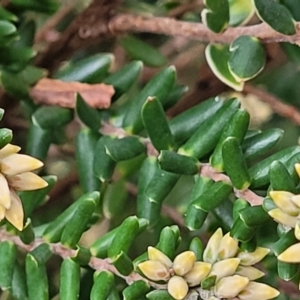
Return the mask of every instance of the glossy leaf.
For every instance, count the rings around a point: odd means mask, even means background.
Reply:
[[[1,265],[0,280],[0,286],[2,290],[6,290],[10,288],[12,285],[13,274],[14,270],[14,266],[17,255],[17,249],[15,244],[11,242],[7,241],[5,241],[0,243],[0,261]]]
[[[232,26],[237,26],[246,24],[253,16],[253,15],[255,11],[253,6],[251,2],[251,0],[229,0],[229,6],[230,16],[229,25]]]

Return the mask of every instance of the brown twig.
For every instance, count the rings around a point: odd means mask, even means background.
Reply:
[[[277,114],[287,118],[294,122],[295,124],[299,125],[300,123],[300,113],[297,109],[296,107],[281,102],[281,100],[277,97],[262,89],[256,87],[250,84],[245,84],[244,88],[244,92],[249,93],[250,93],[256,96],[262,101],[269,104],[274,112],[278,113]]]
[[[265,23],[250,26],[238,27],[232,27],[221,33],[214,33],[203,24],[180,21],[164,17],[153,17],[139,16],[127,14],[121,14],[112,18],[108,26],[110,31],[113,33],[118,34],[129,32],[146,32],[171,36],[181,36],[203,42],[218,43],[230,43],[238,37],[240,36],[247,35],[253,36],[259,39],[264,43],[277,42],[282,42],[297,43],[300,39],[300,23],[297,23],[297,32],[295,35],[289,36],[274,31],[270,26]]]

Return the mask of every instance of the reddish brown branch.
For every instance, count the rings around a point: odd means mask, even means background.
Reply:
[[[249,84],[244,85],[244,92],[249,93],[250,93],[256,96],[262,101],[269,104],[274,112],[275,112],[279,115],[280,115],[289,119],[293,122],[298,125],[300,125],[300,113],[297,109],[296,107],[284,103],[283,104],[279,98],[273,95],[266,91],[256,87]]]

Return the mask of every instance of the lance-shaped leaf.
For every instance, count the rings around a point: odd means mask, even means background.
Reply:
[[[204,3],[208,9],[203,9],[201,13],[202,20],[205,25],[210,29],[215,32],[221,32],[228,26],[229,20],[229,5],[228,0],[205,0]]]
[[[229,0],[229,8],[230,16],[229,25],[232,26],[237,26],[245,24],[251,19],[255,11],[253,6],[251,2],[251,0]]]
[[[170,91],[174,85],[175,79],[175,68],[172,66],[162,70],[154,77],[150,80],[140,93],[137,94],[132,101],[130,106],[124,118],[123,123],[123,127],[129,132],[133,133],[137,133],[143,129],[143,126],[141,114],[141,110],[144,103],[149,96],[156,96],[163,105]]]
[[[206,122],[202,123],[194,133],[187,141],[186,143],[179,148],[178,153],[184,155],[193,156],[200,159],[204,156],[212,151],[216,145],[221,135],[222,131],[224,127],[240,105],[238,99],[231,99],[226,102],[217,112],[213,117],[208,119]]]
[[[99,135],[91,130],[86,128],[82,128],[79,132],[76,139],[76,159],[78,167],[80,184],[84,192],[88,192],[97,191],[100,189],[100,183],[93,171],[94,165],[95,149],[96,145]]]
[[[222,154],[222,149],[223,143],[227,137],[232,136],[236,138],[239,142],[242,142],[248,128],[250,117],[249,113],[245,110],[239,109],[230,119],[228,123],[223,130],[217,145],[213,153],[210,158],[210,162],[213,168],[219,171],[223,171],[224,169],[224,164]]]
[[[129,286],[124,289],[122,293],[123,295],[123,299],[126,300],[130,300],[141,299],[149,292],[150,288],[149,284],[147,283],[143,280],[139,280],[137,281],[136,281]]]
[[[238,82],[231,73],[229,69],[228,63],[230,56],[229,46],[227,45],[216,44],[216,45],[209,44],[206,48],[205,52],[205,56],[208,64],[215,75],[223,82],[230,87],[237,91],[242,91],[244,86],[244,82]]]
[[[5,241],[0,243],[0,261],[1,265],[0,280],[0,286],[2,290],[6,290],[10,288],[12,284],[12,280],[13,276],[15,262],[17,254],[17,249],[15,244],[11,242],[7,241]]]
[[[200,228],[203,224],[208,214],[207,212],[194,206],[196,199],[200,197],[203,193],[213,185],[213,181],[209,178],[207,177],[197,176],[194,186],[192,190],[190,199],[191,199],[186,211],[185,218],[185,223],[189,230],[196,230]]]
[[[188,156],[181,155],[169,150],[162,150],[159,155],[158,158],[159,163],[161,168],[166,171],[179,174],[192,175],[196,174],[199,171],[200,163],[196,158]]]
[[[232,186],[222,181],[217,181],[219,182],[216,182],[210,187],[202,194],[196,199],[194,200],[193,205],[197,208],[199,208],[207,212],[208,212],[215,208],[222,202],[228,200],[229,195],[232,191]]]
[[[215,98],[211,98],[181,113],[169,121],[169,125],[172,133],[175,138],[176,143],[181,144],[187,140],[198,128],[201,124],[207,121],[208,119],[213,117],[220,108],[224,105],[224,101],[217,97]]]
[[[145,152],[146,149],[144,145],[140,140],[138,137],[133,136],[130,136],[119,139],[117,138],[112,138],[107,140],[105,144],[106,152],[113,160],[117,162],[126,160],[131,159]]]
[[[71,248],[75,247],[84,231],[85,231],[93,213],[95,211],[97,204],[99,200],[99,193],[94,193],[95,197],[86,198],[78,207],[72,218],[66,225],[62,233],[61,240],[62,244],[67,246]]]
[[[46,159],[49,148],[53,140],[53,134],[52,129],[44,129],[38,124],[31,122],[30,125],[29,132],[27,136],[26,153],[43,161]]]
[[[104,300],[109,299],[108,297],[114,285],[114,274],[108,271],[104,270],[103,271],[94,273],[94,283],[91,292],[90,299],[93,300]]]
[[[112,101],[113,101],[117,100],[120,96],[127,92],[136,81],[142,69],[143,65],[144,64],[140,61],[134,61],[124,66],[118,71],[105,78],[104,83],[113,86],[115,90],[115,94],[113,96]]]
[[[273,161],[278,160],[284,164],[286,164],[289,160],[291,158],[295,155],[300,152],[300,147],[298,146],[291,146],[276,153],[266,158],[250,168],[249,171],[250,176],[252,180],[251,183],[251,187],[254,188],[260,187],[265,185],[269,183],[269,171],[270,165]]]
[[[267,151],[272,149],[282,137],[284,132],[282,129],[273,128],[264,131],[252,136],[247,137],[242,143],[241,145],[245,158],[247,161],[257,157],[266,153]]]
[[[114,56],[111,54],[96,54],[72,63],[72,62],[57,72],[53,77],[67,82],[75,81],[79,81],[89,83],[96,83],[101,82],[106,75],[111,65],[114,60]]]
[[[241,149],[240,145],[238,141],[235,137],[229,137],[222,143],[222,156],[224,164],[224,168],[226,172],[230,178],[232,183],[234,187],[240,190],[243,190],[249,187],[250,183],[250,178],[247,165]]]
[[[28,299],[30,300],[39,299],[44,300],[48,300],[49,298],[48,282],[46,270],[46,266],[43,264],[40,265],[33,255],[32,256],[29,252],[26,257],[26,279],[28,294]]]
[[[62,263],[61,265],[60,274],[60,299],[63,300],[77,300],[79,295],[80,277],[80,266],[70,258],[65,258]]]
[[[144,125],[148,133],[150,139],[155,148],[159,151],[162,150],[172,150],[174,147],[174,138],[169,127],[164,111],[161,104],[157,98],[149,96],[147,99],[142,108],[142,116]]]
[[[289,10],[284,6],[273,0],[267,0],[263,1],[257,0],[252,0],[254,7],[255,5],[256,12],[259,18],[266,23],[276,31],[286,35],[292,35],[296,33],[295,22]]]
[[[145,192],[147,187],[155,173],[157,169],[157,158],[152,156],[148,156],[144,161],[140,169],[139,173],[138,184],[137,207],[137,216],[140,218],[144,218],[149,220],[149,225],[152,226],[156,224],[160,220],[161,203],[157,203],[153,201],[147,196]]]
[[[62,233],[65,227],[72,219],[77,209],[81,204],[83,202],[87,199],[87,200],[92,198],[96,200],[97,198],[98,200],[100,196],[99,192],[93,192],[82,195],[77,201],[76,201],[71,205],[55,219],[47,226],[43,234],[44,239],[48,242],[53,242],[51,243],[59,242],[61,238]]]
[[[93,166],[93,171],[96,177],[100,179],[103,182],[111,179],[112,176],[116,165],[116,162],[107,154],[105,144],[112,140],[112,137],[108,136],[102,136],[97,142],[94,152],[94,158],[92,162]]]
[[[44,106],[39,107],[32,116],[32,122],[37,125],[44,129],[55,129],[59,127],[67,125],[67,124],[73,120],[73,111],[69,109],[60,107],[52,106],[54,107]]]
[[[120,44],[129,55],[134,59],[141,60],[146,65],[154,67],[160,67],[166,64],[167,60],[166,59],[156,48],[133,36],[128,35],[128,36],[122,38],[119,42]]]
[[[108,250],[108,257],[113,258],[121,253],[122,250],[125,253],[127,253],[131,245],[138,234],[139,232],[139,225],[138,218],[134,216],[125,219],[121,225],[118,229],[110,247]]]
[[[81,121],[87,126],[92,129],[96,131],[98,131],[101,125],[101,116],[99,112],[95,109],[89,106],[84,100],[79,93],[78,95],[77,93],[76,110],[77,114]]]
[[[25,191],[20,193],[20,197],[22,201],[24,213],[26,218],[31,215],[31,214],[35,208],[36,208],[44,202],[47,198],[47,196],[57,181],[57,177],[52,175],[42,177],[42,179],[45,180],[48,184],[49,185],[42,189],[34,191]]]
[[[241,82],[249,80],[259,74],[262,70],[265,64],[265,52],[263,47],[258,39],[250,36],[241,36],[234,40],[231,44],[229,50],[231,52],[230,57],[228,61],[228,66],[231,73],[237,82]]]

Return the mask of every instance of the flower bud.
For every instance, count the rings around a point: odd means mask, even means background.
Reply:
[[[138,264],[138,267],[147,278],[154,281],[162,281],[160,280],[166,281],[168,280],[170,276],[169,269],[162,263],[158,261],[153,261],[149,260]]]
[[[297,162],[294,166],[295,170],[298,175],[299,179],[300,177],[300,164],[298,163]]]
[[[296,206],[300,208],[300,195],[295,195],[291,197],[291,200]]]
[[[221,278],[233,275],[235,272],[240,262],[240,259],[238,258],[229,258],[215,263],[212,268],[211,273],[211,275],[216,275],[218,280]]]
[[[159,250],[153,247],[149,246],[148,249],[148,259],[154,261],[158,261],[162,263],[168,267],[171,268],[173,264],[169,257]]]
[[[246,266],[250,266],[255,264],[262,260],[270,251],[270,249],[261,247],[257,247],[255,251],[253,252],[240,252],[237,257],[241,260],[240,263],[242,265]]]
[[[295,227],[294,234],[296,238],[296,239],[300,240],[300,224],[299,220],[298,220]]]
[[[200,284],[200,283],[209,273],[211,269],[211,264],[209,263],[202,262],[198,261],[200,262],[195,262],[195,263],[192,269],[186,274],[185,274],[184,278],[188,285],[192,287]]]
[[[189,272],[193,267],[196,259],[195,253],[192,251],[186,251],[176,256],[173,263],[173,269],[176,275],[182,276]]]
[[[219,248],[221,241],[223,237],[222,229],[220,228],[215,231],[215,232],[210,238],[204,251],[203,256],[203,260],[206,262],[213,263],[217,260]]]
[[[237,275],[226,277],[225,277],[220,280],[215,287],[215,295],[220,298],[233,298],[237,296],[241,291],[245,289],[249,282],[249,279],[245,277]]]
[[[287,214],[282,211],[281,209],[277,208],[275,209],[273,209],[268,212],[269,215],[278,222],[284,225],[291,227],[295,227],[296,221],[297,223],[297,218],[293,216]]]
[[[237,269],[235,273],[235,274],[240,275],[246,277],[250,280],[255,280],[264,276],[266,274],[264,273],[258,269],[251,266],[243,266],[239,265]]]
[[[238,294],[239,299],[244,300],[254,300],[252,299],[266,300],[274,298],[278,296],[279,292],[275,289],[265,284],[256,282],[250,282],[247,286],[242,292]]]
[[[300,242],[289,247],[278,256],[278,260],[289,263],[300,263]]]
[[[234,257],[236,254],[238,250],[238,241],[230,236],[230,233],[227,233],[222,239],[220,243],[218,254],[218,258],[221,260],[228,258]]]
[[[293,198],[294,194],[284,191],[270,191],[270,195],[277,207],[279,208],[285,213],[292,216],[296,216],[299,214],[300,210],[292,201],[292,196]]]
[[[181,300],[185,298],[189,290],[188,285],[184,279],[182,277],[178,276],[174,276],[172,277],[171,277],[168,283],[168,291],[171,296],[176,300]]]

